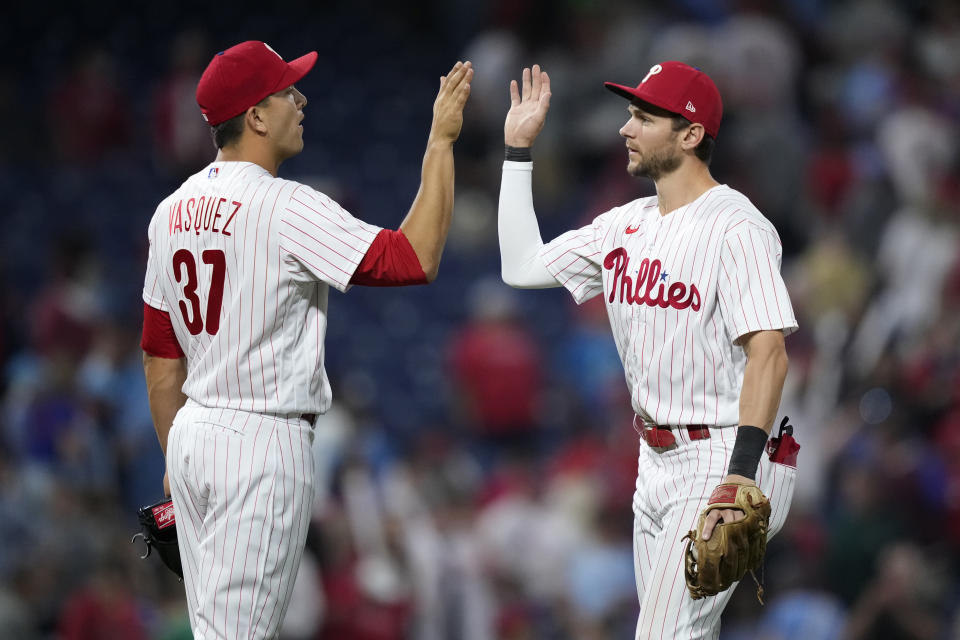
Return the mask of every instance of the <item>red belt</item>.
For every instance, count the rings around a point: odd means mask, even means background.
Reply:
[[[688,432],[690,440],[700,440],[710,438],[709,426],[702,424],[681,425],[676,427],[665,426],[661,425],[652,425],[642,422],[640,426],[637,430],[641,438],[651,447],[668,447],[676,444],[676,438],[672,431],[675,428],[685,428]]]

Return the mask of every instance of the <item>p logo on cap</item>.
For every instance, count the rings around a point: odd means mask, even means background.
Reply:
[[[663,68],[660,64],[656,64],[651,68],[641,82],[641,84],[646,83],[649,78],[654,75],[658,74],[662,72]]]

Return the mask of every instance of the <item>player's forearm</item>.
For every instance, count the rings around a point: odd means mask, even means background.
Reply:
[[[400,227],[416,253],[428,281],[433,281],[437,275],[451,220],[454,201],[454,183],[455,173],[452,141],[429,139],[423,161],[420,188],[408,214]]]
[[[144,353],[143,359],[146,382],[151,413],[162,451],[166,455],[168,435],[177,412],[185,404],[187,397],[181,391],[187,375],[186,359],[173,359],[157,357]]]
[[[539,256],[539,249],[543,244],[532,200],[532,163],[504,161],[498,212],[498,232],[501,256],[502,279],[508,285],[518,288],[538,288],[555,287],[560,285],[543,264]]]
[[[788,361],[784,345],[782,331],[763,331],[752,337],[747,347],[747,361],[744,372],[744,379],[740,397],[740,424],[755,426],[770,433],[777,414],[788,366]]]

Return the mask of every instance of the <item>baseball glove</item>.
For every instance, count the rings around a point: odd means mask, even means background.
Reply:
[[[131,544],[139,537],[143,539],[147,548],[146,553],[140,557],[145,560],[155,548],[161,561],[182,580],[183,574],[177,539],[176,523],[172,500],[168,498],[152,505],[141,507],[138,511],[138,517],[141,527],[141,532],[134,535]]]
[[[685,575],[688,589],[693,599],[698,599],[724,591],[741,579],[750,571],[758,585],[758,598],[762,602],[763,588],[753,572],[762,565],[767,539],[767,532],[771,509],[769,501],[756,486],[731,483],[717,485],[700,517],[695,531],[691,531],[683,538],[687,540],[685,552]],[[716,525],[709,540],[702,540],[702,531],[707,516],[712,510],[739,509],[746,515],[742,520],[726,523],[721,522]]]

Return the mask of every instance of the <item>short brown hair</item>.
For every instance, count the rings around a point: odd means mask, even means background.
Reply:
[[[694,150],[696,157],[701,160],[704,164],[709,165],[712,158],[712,154],[715,146],[715,139],[705,132],[701,141]],[[681,131],[692,123],[681,115],[671,113],[673,132]]]
[[[246,111],[217,125],[211,127],[211,132],[214,144],[218,150],[230,145],[238,141],[242,135],[243,131],[243,124]],[[254,106],[264,106],[273,94],[266,97]]]

